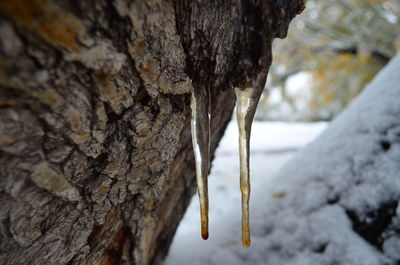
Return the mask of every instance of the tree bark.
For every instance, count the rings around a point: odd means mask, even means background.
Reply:
[[[181,0],[171,1],[94,1],[6,0],[0,2],[0,246],[0,264],[158,264],[166,254],[176,228],[195,189],[194,167],[190,131],[190,93],[194,88],[203,89],[210,87],[212,96],[211,149],[215,149],[231,116],[235,100],[232,88],[245,83],[259,74],[267,72],[271,61],[271,43],[274,37],[285,37],[289,21],[303,9],[303,1],[185,1]]]

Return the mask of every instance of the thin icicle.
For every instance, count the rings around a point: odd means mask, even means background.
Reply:
[[[237,99],[237,105],[236,112],[239,131],[239,141],[240,163],[240,187],[242,195],[242,245],[247,248],[251,244],[250,235],[249,212],[250,186],[249,154],[249,146],[250,142],[251,126],[258,100],[254,100],[254,88],[249,87],[243,90],[239,88],[235,88],[235,91]]]
[[[209,101],[210,99],[208,90],[201,91],[196,90],[192,93],[191,102],[192,115],[191,122],[191,129],[193,146],[195,159],[196,173],[196,177],[198,188],[198,193],[200,202],[201,224],[201,235],[205,241],[208,237],[208,210],[209,206],[208,197],[208,184],[207,179],[210,161],[210,105]]]

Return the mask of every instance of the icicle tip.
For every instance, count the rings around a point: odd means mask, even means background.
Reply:
[[[249,247],[251,242],[249,241],[251,240],[244,240],[243,239],[242,244],[244,248],[248,248]]]
[[[203,239],[203,240],[207,240],[209,236],[208,225],[208,216],[206,215],[204,216],[202,216],[201,223],[201,235]]]

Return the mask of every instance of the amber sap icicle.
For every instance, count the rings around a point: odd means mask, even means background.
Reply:
[[[239,88],[235,88],[235,91],[237,99],[237,103],[236,112],[239,131],[239,142],[240,164],[240,187],[242,195],[242,245],[247,248],[250,244],[249,206],[250,190],[249,158],[249,147],[250,141],[251,125],[254,114],[254,103],[252,99],[254,89],[250,87],[243,90]]]
[[[198,188],[198,193],[200,202],[201,224],[201,235],[205,241],[208,237],[208,210],[209,206],[208,195],[208,188],[207,177],[209,169],[210,159],[210,134],[209,91],[193,91],[191,99],[191,107],[192,111],[191,124],[192,141],[193,145],[195,159],[196,177]]]

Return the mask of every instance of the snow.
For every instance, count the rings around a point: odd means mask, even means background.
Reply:
[[[268,97],[268,101],[259,107],[256,116],[257,119],[266,120],[266,119],[273,120],[298,121],[306,121],[310,120],[315,110],[310,110],[310,102],[312,98],[312,88],[308,85],[312,80],[312,74],[305,72],[300,72],[293,75],[288,78],[285,87],[285,97],[283,96],[281,88],[277,87],[271,87]],[[288,99],[292,99],[290,103]]]
[[[251,139],[251,153],[282,151],[283,150],[293,150],[298,149],[314,139],[326,126],[326,123],[322,122],[318,123],[296,123],[274,122],[262,122],[254,121],[252,126]],[[228,153],[233,154],[238,154],[238,146],[237,144],[239,136],[236,122],[232,121],[228,126],[226,133],[220,143],[220,145],[216,152],[216,160],[220,156]]]
[[[200,239],[198,206],[197,196],[193,201],[176,235],[165,265],[196,264],[222,265],[226,264],[277,265],[326,265],[330,264],[353,265],[373,265],[396,264],[399,260],[400,205],[394,211],[394,215],[382,236],[382,251],[372,245],[352,229],[353,225],[349,213],[356,214],[362,222],[369,223],[373,217],[367,214],[373,212],[383,204],[388,203],[398,204],[400,197],[400,53],[389,64],[348,108],[331,123],[327,129],[310,144],[292,156],[292,150],[300,147],[312,139],[324,128],[324,124],[309,125],[274,123],[255,123],[252,130],[251,159],[252,193],[250,213],[252,244],[248,249],[241,248],[240,197],[238,178],[238,156],[232,146],[238,145],[234,125],[230,125],[217,153],[210,178],[210,240],[204,241]],[[272,174],[288,161],[277,174]]]

